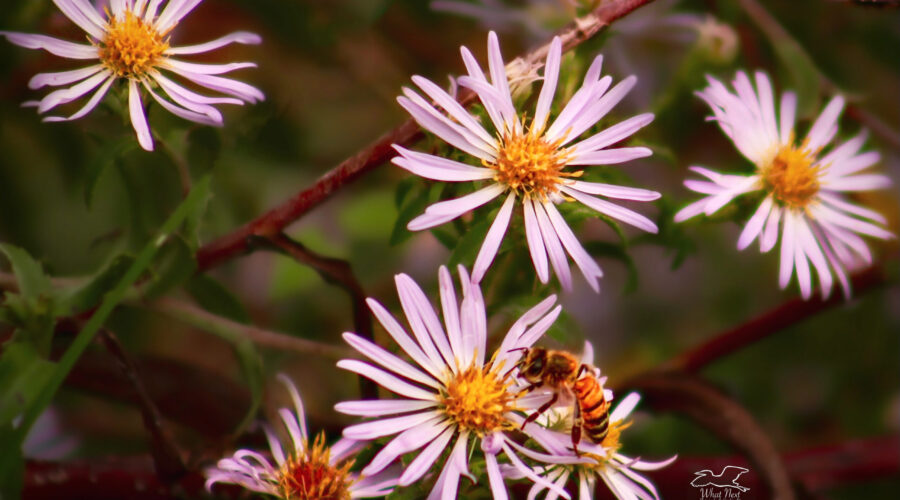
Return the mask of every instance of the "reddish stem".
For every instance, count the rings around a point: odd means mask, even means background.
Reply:
[[[796,297],[749,321],[714,336],[709,340],[686,352],[668,363],[667,367],[691,373],[696,372],[725,356],[763,339],[783,329],[800,322],[820,312],[847,303],[841,294],[833,294],[828,300],[822,300],[818,293],[808,300]],[[873,266],[857,274],[852,277],[852,287],[857,296],[880,287],[887,281],[881,266]]]

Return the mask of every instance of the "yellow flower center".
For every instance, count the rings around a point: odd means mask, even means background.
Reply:
[[[546,141],[543,137],[528,132],[522,133],[513,131],[505,133],[501,141],[497,158],[494,162],[484,161],[483,165],[495,171],[494,180],[506,185],[517,193],[526,196],[533,196],[543,199],[557,191],[558,184],[566,177],[579,177],[583,172],[562,172],[569,158],[566,150],[560,148],[561,139],[551,143]]]
[[[475,433],[480,436],[502,428],[507,428],[513,426],[504,415],[511,410],[514,397],[508,390],[510,384],[505,377],[499,376],[499,370],[490,369],[490,365],[480,368],[473,366],[455,375],[447,385],[446,394],[441,395],[441,402],[444,412],[454,420],[460,428]]]
[[[820,166],[814,166],[815,160],[815,152],[810,151],[804,143],[795,148],[792,144],[781,147],[776,154],[769,165],[762,169],[762,176],[765,187],[773,194],[776,200],[790,207],[803,208],[813,199],[820,189],[819,176]]]
[[[290,456],[282,466],[279,486],[284,500],[350,500],[350,486],[352,482],[349,477],[349,470],[353,464],[352,460],[346,462],[338,468],[330,464],[330,449],[324,445],[324,434],[320,433],[316,438],[312,447],[305,447],[308,451],[302,456],[298,457]]]
[[[169,48],[168,41],[163,39],[163,35],[130,11],[125,13],[125,20],[119,20],[111,15],[108,23],[106,36],[99,46],[99,58],[105,65],[119,77],[140,77],[157,64],[164,53]]]

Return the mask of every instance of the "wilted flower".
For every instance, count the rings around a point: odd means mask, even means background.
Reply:
[[[887,240],[894,236],[882,227],[887,220],[878,213],[847,200],[845,193],[880,189],[890,185],[890,179],[882,175],[859,173],[881,160],[877,151],[859,152],[868,135],[863,130],[854,138],[824,152],[837,134],[839,116],[844,106],[844,100],[840,95],[831,100],[810,128],[804,140],[798,142],[795,137],[796,94],[789,92],[782,94],[779,117],[776,113],[772,88],[768,75],[757,71],[755,89],[746,73],[739,71],[733,83],[736,93],[732,93],[718,80],[709,77],[709,88],[697,93],[712,109],[715,120],[741,153],[756,166],[752,175],[721,174],[701,167],[690,168],[709,180],[686,180],[685,186],[707,196],[681,210],[676,216],[676,221],[684,221],[701,213],[711,215],[740,195],[761,191],[764,199],[746,225],[738,241],[738,249],[744,249],[759,237],[761,252],[770,251],[781,236],[780,288],[785,288],[795,270],[803,299],[808,299],[812,292],[811,262],[817,273],[823,297],[828,297],[832,291],[834,273],[848,298],[851,292],[846,272],[872,262],[871,252],[859,234]]]
[[[562,43],[558,37],[554,38],[549,49],[544,71],[544,80],[532,122],[527,125],[514,107],[497,37],[492,31],[488,40],[490,83],[467,48],[460,49],[469,75],[457,78],[459,85],[470,88],[478,95],[496,131],[490,134],[479,121],[443,90],[425,78],[414,76],[413,81],[443,112],[413,90],[405,87],[398,101],[422,127],[432,132],[451,145],[475,157],[483,166],[474,166],[394,145],[400,155],[392,159],[395,164],[413,173],[430,179],[449,182],[488,181],[487,185],[466,196],[434,204],[407,225],[410,230],[423,230],[448,222],[505,194],[505,200],[487,234],[476,259],[472,273],[474,281],[479,282],[495,257],[508,226],[516,199],[521,197],[527,243],[538,277],[545,284],[549,278],[548,260],[565,289],[572,288],[566,253],[571,256],[593,289],[599,291],[600,267],[584,249],[555,206],[560,203],[574,200],[612,218],[651,232],[657,232],[656,224],[644,216],[598,197],[640,201],[656,200],[660,194],[649,190],[577,180],[584,171],[567,169],[573,167],[616,164],[651,155],[651,151],[644,147],[605,148],[621,141],[652,121],[653,114],[638,115],[572,145],[567,145],[593,126],[619,102],[635,84],[636,77],[629,77],[610,89],[612,77],[601,77],[602,56],[598,56],[590,67],[582,85],[552,123],[549,118],[559,76]]]
[[[352,456],[361,446],[360,442],[343,438],[330,447],[325,447],[324,434],[320,433],[310,445],[302,402],[296,388],[289,378],[279,374],[279,380],[287,387],[294,404],[294,411],[284,407],[278,411],[284,426],[290,437],[290,442],[282,446],[271,427],[264,427],[275,466],[259,452],[245,449],[239,450],[231,457],[219,460],[216,467],[205,470],[207,490],[215,483],[227,483],[236,484],[256,492],[273,495],[286,500],[300,499],[309,500],[346,500],[352,498],[366,498],[387,496],[398,482],[393,470],[367,477],[361,477],[350,470],[354,462]]]
[[[165,109],[182,118],[204,124],[218,126],[224,122],[221,113],[211,105],[253,103],[265,98],[259,90],[242,82],[218,76],[242,68],[255,67],[255,63],[245,62],[216,65],[190,63],[173,57],[207,52],[232,43],[260,44],[260,36],[246,32],[235,32],[206,43],[177,47],[170,46],[169,36],[175,26],[197,6],[201,0],[111,0],[108,10],[101,12],[88,0],[53,0],[64,15],[87,33],[88,44],[65,41],[43,35],[6,32],[0,34],[16,45],[32,49],[42,49],[58,56],[70,59],[92,61],[91,66],[67,71],[34,75],[28,85],[32,89],[73,85],[50,93],[39,101],[28,101],[25,105],[36,107],[39,113],[45,113],[58,106],[92,94],[84,106],[69,117],[46,116],[43,121],[52,122],[73,120],[83,117],[94,109],[117,80],[124,79],[128,87],[128,105],[131,121],[141,147],[148,151],[153,149],[153,141],[141,99],[141,88]],[[201,95],[184,87],[165,76],[163,71],[177,75],[195,84],[232,97],[212,97]]]
[[[459,268],[463,297],[459,305],[450,274],[443,266],[439,272],[443,324],[422,291],[411,278],[402,274],[395,277],[402,307],[413,334],[414,340],[383,306],[371,298],[367,301],[375,316],[414,364],[409,363],[371,342],[351,333],[343,334],[348,343],[379,366],[358,360],[342,360],[337,365],[371,379],[386,389],[399,395],[400,399],[341,402],[335,406],[339,412],[375,419],[345,428],[344,436],[351,439],[370,440],[395,435],[361,472],[365,475],[378,473],[402,455],[422,449],[407,466],[399,481],[400,486],[409,485],[423,477],[446,449],[450,449],[429,498],[454,499],[461,474],[472,478],[468,468],[468,457],[476,443],[483,454],[492,494],[495,499],[505,499],[507,495],[498,460],[503,454],[520,474],[568,498],[564,490],[541,478],[517,456],[510,433],[518,428],[516,413],[523,405],[510,374],[523,348],[531,345],[542,336],[561,312],[553,295],[528,311],[514,323],[493,355],[487,359],[486,311],[479,286],[471,282],[464,268]]]

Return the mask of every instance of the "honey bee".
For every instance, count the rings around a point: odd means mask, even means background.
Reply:
[[[609,410],[611,403],[606,399],[601,381],[597,377],[593,367],[581,362],[569,352],[536,347],[521,349],[525,351],[516,366],[519,370],[519,377],[530,383],[521,393],[526,393],[545,386],[553,390],[553,396],[523,423],[523,427],[536,419],[550,408],[558,401],[561,394],[566,393],[574,400],[574,420],[571,433],[573,449],[579,455],[577,447],[583,433],[594,443],[602,443],[609,430]]]

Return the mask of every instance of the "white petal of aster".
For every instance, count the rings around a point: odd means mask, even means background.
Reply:
[[[867,235],[881,239],[891,239],[895,236],[888,231],[868,222],[856,219],[848,216],[838,211],[821,204],[809,208],[812,215],[816,220],[825,221],[848,229],[854,232]]]
[[[461,307],[461,327],[465,356],[461,361],[461,366],[467,366],[473,362],[473,353],[475,364],[479,367],[483,366],[486,349],[486,342],[487,332],[485,303],[481,294],[480,286],[469,278],[464,268],[460,265],[457,270],[460,278],[463,296]]]
[[[781,216],[783,211],[779,206],[775,205],[772,208],[767,220],[760,242],[760,251],[764,253],[770,251],[775,245],[777,241],[779,232],[779,228],[781,220]]]
[[[60,86],[84,80],[104,70],[105,66],[101,64],[68,71],[49,73],[40,73],[31,78],[28,84],[29,89],[38,89],[45,86]]]
[[[868,138],[868,131],[863,129],[853,138],[832,149],[831,151],[817,160],[817,164],[825,166],[827,169],[826,173],[831,175],[835,174],[835,164],[841,163],[854,157]]]
[[[876,190],[890,187],[892,183],[890,178],[884,175],[876,174],[858,174],[858,175],[842,177],[838,179],[834,179],[822,178],[822,188],[840,192],[850,192]]]
[[[842,263],[832,250],[834,246],[831,240],[820,227],[814,224],[811,228],[817,241],[821,242],[821,247],[831,268],[834,272],[841,286],[845,299],[849,301],[851,294],[851,287]]]
[[[252,62],[238,62],[222,64],[201,64],[193,63],[167,58],[160,63],[159,67],[178,73],[186,72],[203,75],[218,75],[245,68],[254,68],[258,66]]]
[[[155,28],[160,32],[165,32],[173,27],[183,18],[195,8],[202,0],[171,0],[163,10],[156,22]]]
[[[376,362],[395,373],[416,382],[438,389],[443,386],[437,380],[417,369],[408,363],[377,345],[352,333],[343,333],[344,340],[355,349],[370,359]]]
[[[612,83],[612,79],[609,75],[597,81],[584,86],[576,91],[548,129],[545,135],[546,140],[553,142],[563,138],[564,136],[568,139],[567,142],[577,137],[568,132],[572,129],[573,122],[583,115],[590,106],[599,99]]]
[[[268,443],[271,452],[279,467],[285,463],[285,455],[283,447],[273,429],[267,424],[263,424],[262,427]]]
[[[460,477],[459,472],[453,464],[447,462],[442,469],[437,480],[429,493],[427,500],[455,500],[457,497],[458,482]]]
[[[522,335],[516,343],[516,347],[529,347],[542,337],[558,317],[561,312],[562,307],[558,305],[545,316],[536,322]]]
[[[103,40],[105,36],[105,23],[96,24],[95,19],[100,19],[96,11],[88,5],[88,8],[94,12],[96,18],[89,18],[79,6],[84,0],[53,0],[53,2],[60,10],[63,14],[79,27],[97,40]]]
[[[496,147],[496,138],[492,137],[475,119],[459,102],[448,94],[442,89],[430,81],[418,75],[414,75],[411,79],[417,85],[434,101],[440,106],[454,119],[461,124],[469,131],[479,137],[485,144]]]
[[[472,276],[473,281],[479,283],[488,269],[496,255],[507,229],[516,197],[515,193],[511,192],[507,197],[485,237],[484,241],[477,256],[473,267]]]
[[[821,113],[808,132],[807,137],[808,142],[806,147],[813,151],[818,150],[829,142],[837,129],[837,122],[845,103],[843,97],[839,95],[832,99]]]
[[[440,294],[444,324],[447,331],[449,343],[454,356],[457,360],[463,356],[463,345],[459,315],[459,308],[456,298],[456,294],[451,275],[447,268],[442,265],[439,269],[439,282]],[[454,363],[453,368],[457,368]]]
[[[95,108],[106,94],[116,78],[114,75],[109,75],[104,83],[97,89],[89,100],[85,104],[85,105],[73,114],[67,117],[51,116],[47,116],[41,121],[48,122],[56,122],[76,120],[86,115]]]
[[[829,298],[833,285],[833,278],[828,268],[828,264],[820,246],[813,235],[808,222],[802,217],[798,219],[797,229],[798,231],[798,246],[803,247],[803,252],[815,268],[818,276],[821,289],[821,294],[824,299]]]
[[[788,144],[791,139],[791,135],[795,122],[797,99],[796,95],[792,92],[784,92],[781,97],[780,112],[780,144]]]
[[[219,112],[210,106],[203,106],[204,110],[210,114],[196,112],[173,104],[162,98],[154,92],[150,84],[146,80],[142,82],[144,88],[151,97],[164,108],[171,113],[184,119],[195,122],[211,126],[222,126],[222,117]]]
[[[444,450],[454,434],[454,430],[448,427],[436,438],[427,445],[405,469],[399,480],[399,486],[407,486],[420,479],[431,467],[439,456]]]
[[[146,10],[144,14],[144,21],[152,24],[155,20],[157,16],[159,7],[163,0],[150,0],[147,6]]]
[[[684,186],[691,190],[702,194],[713,195],[722,193],[728,189],[718,184],[712,182],[699,180],[688,179],[683,182]]]
[[[391,432],[380,432],[378,437],[399,433],[377,453],[370,463],[361,471],[362,475],[366,476],[378,473],[400,456],[421,448],[439,436],[450,424],[440,421],[441,416],[431,417],[428,421],[409,424],[403,427],[390,427]],[[344,430],[345,436],[349,429],[359,427],[365,424],[348,427]],[[371,423],[385,423],[389,420],[382,420]],[[392,420],[398,420],[409,417],[400,417]]]
[[[547,122],[550,110],[555,93],[559,74],[562,48],[561,40],[558,36],[554,37],[549,48],[543,75],[544,82],[536,105],[534,119],[532,123],[532,130],[536,132],[542,131]]]
[[[785,210],[783,228],[781,242],[781,257],[779,277],[779,287],[784,290],[789,282],[793,271],[795,259],[794,254],[794,241],[795,237],[794,224],[794,213],[790,210]]]
[[[549,270],[547,258],[547,253],[543,241],[531,198],[526,198],[523,203],[524,223],[527,243],[529,247],[529,252],[538,277],[541,282],[545,284],[549,281]]]
[[[168,95],[172,96],[175,101],[185,107],[194,111],[206,114],[210,114],[205,107],[200,107],[209,104],[226,104],[243,105],[244,101],[235,98],[227,97],[211,97],[202,95],[192,91],[169,79],[157,71],[152,71],[150,75]],[[210,115],[211,118],[216,115]]]
[[[824,158],[816,163],[824,166],[825,170],[821,179],[832,182],[824,182],[823,187],[827,187],[831,184],[839,185],[845,176],[861,171],[877,163],[881,160],[880,154],[874,151],[870,151],[859,155],[840,158],[827,163]],[[840,150],[838,147],[835,151]]]
[[[129,97],[128,101],[129,107],[129,113],[132,125],[137,135],[138,141],[142,148],[148,151],[153,151],[153,140],[141,101],[139,88],[136,81],[130,79],[129,84]]]
[[[767,136],[767,141],[772,144],[776,144],[780,141],[778,127],[776,122],[775,111],[775,105],[772,86],[767,74],[761,71],[755,72],[756,85],[759,101],[762,123]]]
[[[56,90],[46,95],[40,102],[38,106],[38,112],[43,113],[61,104],[67,103],[82,97],[96,88],[104,82],[109,77],[109,73],[104,70],[94,75],[69,88]]]
[[[167,48],[165,55],[185,55],[202,53],[217,49],[232,43],[247,44],[257,44],[261,43],[261,37],[253,33],[240,31],[232,33],[209,42],[193,45],[174,47]]]
[[[502,58],[498,38],[495,32],[491,31],[488,36],[488,51],[489,69],[492,84],[498,91],[506,103],[500,110],[502,113],[505,110],[511,110],[513,114],[504,114],[507,130],[519,130],[521,125],[515,113],[513,105],[506,72],[506,68]]]
[[[527,328],[540,319],[551,310],[557,299],[556,295],[551,295],[527,311],[517,319],[509,329],[496,353],[498,362],[503,362],[506,367],[512,358],[517,358],[521,356],[521,352],[512,350],[521,347],[528,347],[521,344],[520,338]]]
[[[601,119],[628,94],[637,82],[637,77],[632,75],[626,78],[607,92],[605,95],[585,109],[573,120],[570,129],[562,132],[565,137],[563,145],[578,137],[588,129],[593,126]]]
[[[385,400],[362,400],[360,401],[344,401],[340,402],[335,405],[335,410],[348,415],[371,417],[376,417],[423,410],[434,407],[437,403],[435,401]]]
[[[436,313],[419,286],[408,275],[400,274],[395,276],[395,280],[402,307],[409,323],[420,346],[435,366],[449,366],[454,364],[454,358],[445,334]]]
[[[567,499],[571,498],[565,489],[556,484],[541,477],[521,461],[507,443],[512,442],[504,440],[503,449],[507,457],[515,468],[519,470],[524,476],[536,484],[540,484],[548,489],[557,493]]]
[[[601,76],[602,71],[603,59],[603,55],[601,54],[595,57],[588,69],[585,75],[584,81],[584,85],[595,82],[599,81]]]
[[[303,453],[306,442],[304,432],[300,428],[295,414],[289,408],[281,408],[278,412],[282,419],[285,429],[287,429],[293,445],[291,450],[295,456]]]
[[[653,151],[645,147],[625,147],[591,152],[579,154],[571,159],[567,164],[575,166],[578,165],[606,165],[623,163],[637,159],[651,156]]]
[[[364,362],[356,360],[342,360],[337,363],[338,367],[354,372],[372,380],[387,389],[397,394],[414,399],[425,400],[430,401],[434,399],[434,394],[425,390],[407,383],[396,377],[374,366]],[[348,434],[347,437],[358,439],[363,439]]]
[[[126,6],[126,0],[108,0],[111,13],[118,19],[123,19],[125,14],[128,10]],[[181,0],[171,0],[170,5],[174,3],[180,3]]]
[[[497,130],[501,133],[510,129],[507,117],[511,115],[515,117],[515,109],[512,105],[511,101],[507,98],[493,85],[484,80],[467,76],[462,76],[457,79],[459,85],[470,89],[478,95],[481,101],[489,103],[491,108],[496,109],[502,120],[500,126]],[[518,124],[518,119],[516,119],[516,124]],[[519,127],[518,125],[512,128]]]
[[[745,178],[742,183],[723,192],[709,198],[704,211],[705,215],[712,215],[737,196],[743,194],[761,189],[759,182],[759,176],[754,175]]]
[[[421,127],[433,133],[449,144],[471,155],[481,159],[489,159],[494,157],[495,151],[491,146],[461,126],[447,118],[436,110],[420,96],[411,90],[403,87],[404,96],[397,97],[397,102],[406,110]]]
[[[630,459],[626,460],[631,468],[642,471],[652,471],[661,469],[670,465],[678,458],[674,456],[669,459],[657,462],[651,462],[640,460],[632,460]]]
[[[887,225],[887,220],[884,216],[877,212],[844,200],[837,195],[825,192],[818,193],[819,200],[829,205],[835,209],[875,221],[884,225]]]
[[[765,223],[771,211],[774,201],[773,196],[770,195],[764,199],[752,217],[750,218],[740,236],[737,245],[738,250],[742,250],[749,246],[762,232]]]
[[[449,217],[452,219],[481,206],[497,197],[505,190],[504,186],[497,184],[493,184],[462,197],[433,204],[426,209],[426,213],[412,220],[407,226],[408,230],[417,231],[438,225],[433,223],[436,217]]]
[[[566,256],[555,230],[543,206],[537,202],[533,204],[537,218],[540,231],[549,257],[550,263],[564,290],[572,290],[571,276]]]
[[[659,228],[649,219],[642,215],[609,202],[594,197],[568,187],[562,186],[560,190],[587,206],[610,217],[621,221],[652,233],[657,233]]]
[[[408,150],[395,144],[394,148],[401,155],[393,158],[392,163],[416,175],[434,180],[453,182],[471,181],[489,179],[494,176],[493,170],[482,167],[476,167],[452,160],[432,155]]]
[[[547,201],[543,203],[544,208],[547,213],[556,233],[564,247],[581,271],[588,283],[595,292],[599,292],[599,279],[604,274],[591,255],[586,252],[566,222],[556,209],[552,202]]]
[[[642,397],[637,393],[630,393],[618,403],[609,416],[609,422],[615,422],[625,420],[631,413],[637,405]]]
[[[265,100],[265,97],[259,89],[245,83],[235,80],[218,76],[201,74],[180,70],[169,69],[200,86],[236,97],[250,103],[254,103]]]
[[[443,366],[435,366],[416,343],[411,339],[396,319],[379,303],[373,299],[369,298],[367,303],[374,315],[394,340],[419,366],[423,368],[436,379],[441,379],[443,376]]]
[[[426,411],[418,413],[397,417],[375,420],[349,426],[343,429],[343,436],[349,439],[360,440],[370,440],[403,432],[409,432],[421,428],[430,428],[437,425],[438,420],[444,418],[443,414],[436,411]],[[363,474],[367,474],[364,470]]]
[[[872,260],[872,256],[870,251],[864,240],[851,231],[819,218],[816,223],[822,227],[830,242],[835,249],[841,261],[848,265],[858,261],[848,252],[852,252],[859,256],[865,264],[871,264]]]
[[[578,191],[589,194],[600,195],[611,198],[639,201],[652,201],[660,198],[661,194],[657,192],[649,190],[608,184],[582,181],[574,181],[569,187]]]
[[[506,500],[508,496],[495,454],[485,453],[485,466],[488,477],[493,500]]]
[[[703,213],[707,203],[707,198],[703,198],[688,205],[675,214],[673,220],[680,223]]]
[[[635,116],[610,127],[597,134],[577,143],[571,147],[572,154],[577,157],[581,154],[593,152],[599,150],[616,143],[632,135],[639,130],[653,121],[655,115],[651,113],[647,113],[641,115]]]
[[[303,442],[307,442],[309,438],[306,421],[304,407],[302,400],[296,387],[292,381],[286,374],[279,373],[276,378],[286,387],[294,407],[294,418],[297,422],[299,424],[300,436]]]
[[[477,61],[467,48],[463,45],[460,49],[463,60],[470,78],[487,83],[487,81],[481,68]],[[477,92],[476,93],[478,96],[485,108],[494,125],[496,130],[500,131],[504,129],[504,123],[502,115],[497,108],[492,99],[486,98]]]

